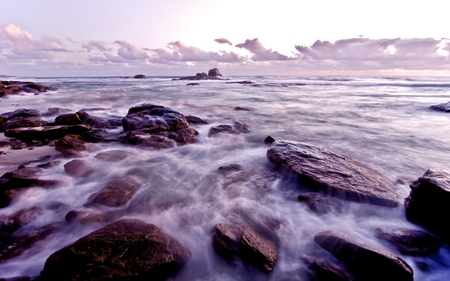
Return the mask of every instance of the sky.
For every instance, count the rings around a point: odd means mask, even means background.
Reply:
[[[51,77],[60,76],[130,76],[140,73],[151,76],[164,76],[193,75],[217,67],[224,76],[245,75],[439,75],[450,76],[450,27],[446,0],[409,1],[399,0],[306,0],[238,0],[113,0],[0,0],[2,12],[0,19],[0,75]]]

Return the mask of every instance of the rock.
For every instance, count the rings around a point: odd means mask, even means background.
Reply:
[[[93,170],[93,168],[89,165],[84,160],[74,159],[65,164],[64,167],[65,172],[71,176],[76,177],[84,177],[90,174]]]
[[[65,221],[72,223],[88,224],[95,223],[101,223],[110,222],[114,220],[117,216],[113,214],[98,210],[88,209],[90,210],[85,210],[81,209],[83,210],[72,210],[67,213],[65,217]]]
[[[38,159],[27,161],[19,165],[18,169],[26,168],[29,165],[35,163],[40,163],[45,162],[51,159],[51,155],[46,155],[42,156],[37,158]]]
[[[409,280],[413,280],[413,271],[407,263],[397,256],[391,253],[375,247],[367,245],[341,232],[333,230],[317,233],[313,240],[323,248],[331,253],[338,259],[345,263],[347,268],[354,274],[356,279],[365,280],[393,280],[398,281]]]
[[[264,139],[264,143],[270,146],[274,141],[275,143],[275,138],[273,138],[273,137],[269,135],[269,136]]]
[[[134,79],[142,79],[147,77],[143,74],[138,74],[134,76]]]
[[[76,113],[79,117],[82,123],[88,125],[92,128],[107,128],[114,129],[120,126],[122,126],[122,117],[115,117],[111,119],[104,118],[93,116],[83,111],[81,111]]]
[[[42,120],[34,119],[29,119],[23,118],[19,119],[13,118],[13,119],[3,124],[3,129],[5,130],[18,128],[27,127],[38,127],[47,126],[47,122]]]
[[[200,125],[205,124],[209,124],[209,122],[200,118],[195,116],[192,116],[188,115],[190,116],[185,116],[186,120],[189,124]]]
[[[131,177],[126,175],[124,176],[118,177],[109,182],[106,186],[96,193],[92,194],[88,199],[88,201],[84,206],[92,206],[98,204],[111,207],[120,207],[125,205],[130,200],[141,185],[137,182]]]
[[[82,151],[86,151],[88,149],[87,148],[84,141],[79,140],[76,136],[71,135],[67,135],[61,139],[56,141],[55,144],[55,149],[60,152],[66,157],[80,157]]]
[[[311,257],[303,256],[302,260],[308,267],[310,269],[314,272],[314,277],[310,279],[320,281],[352,281],[353,277],[343,268],[329,261],[321,261],[317,259]]]
[[[9,120],[10,120],[13,118],[28,118],[33,117],[37,118],[42,117],[42,115],[38,110],[28,109],[18,109],[12,112],[3,113],[2,115],[4,119]]]
[[[241,122],[235,120],[234,125],[235,126],[227,125],[221,125],[215,126],[210,128],[208,135],[208,137],[211,137],[219,133],[224,133],[235,134],[246,133],[250,132],[247,125]]]
[[[447,215],[450,213],[450,172],[448,171],[436,169],[430,169],[425,172],[423,176],[419,178],[410,185],[411,190],[409,195],[405,200],[406,218],[412,222],[421,224],[428,228],[428,229],[442,238],[446,243],[450,244],[450,229],[445,223],[448,219]]]
[[[230,82],[226,82],[229,84],[254,84],[254,82],[250,81],[234,81]]]
[[[196,86],[201,84],[198,83],[189,83],[185,85],[189,86]]]
[[[72,125],[68,126],[64,125],[62,126],[52,126],[36,127],[20,128],[10,129],[4,132],[5,136],[12,138],[16,138],[28,140],[54,140],[62,138],[69,134],[77,135],[81,135],[85,133],[90,130],[90,126],[86,125]]]
[[[438,111],[450,112],[450,102],[446,102],[448,103],[444,103],[437,105],[430,106],[430,108]]]
[[[109,132],[103,129],[93,129],[83,134],[83,139],[89,142],[97,143],[102,142],[118,142],[121,140],[120,135],[121,134],[117,133]]]
[[[197,137],[199,133],[194,129],[190,128],[187,128],[183,129],[176,131],[176,135],[177,135],[174,139],[177,143],[183,145],[183,144],[187,144],[196,143],[197,141]]]
[[[269,272],[273,270],[276,264],[277,260],[277,249],[274,243],[266,238],[262,236],[251,228],[245,227],[241,239],[241,254],[243,259],[259,268],[265,272]]]
[[[163,149],[172,148],[176,146],[176,142],[174,140],[167,138],[169,137],[158,135],[153,135],[142,132],[132,132],[126,136],[122,141],[123,142],[135,145],[157,149]]]
[[[241,165],[237,164],[233,164],[225,166],[220,166],[218,169],[218,171],[220,174],[227,175],[231,173],[243,170],[243,167]]]
[[[427,255],[435,253],[439,251],[441,244],[440,240],[434,236],[425,232],[417,230],[401,229],[395,229],[377,228],[376,233],[378,238],[386,241],[394,245],[400,253],[407,255]]]
[[[58,125],[69,125],[82,124],[82,122],[78,114],[74,113],[68,113],[66,114],[62,114],[56,117],[55,120],[55,124]]]
[[[129,153],[125,151],[119,150],[111,150],[103,152],[97,154],[95,157],[97,159],[108,162],[116,162],[124,159],[128,157]]]
[[[41,281],[52,280],[162,280],[176,273],[190,258],[191,252],[174,238],[160,230],[157,226],[132,219],[117,221],[103,228],[91,233],[72,244],[52,254],[47,260],[41,275]]]
[[[337,199],[329,197],[317,195],[318,194],[307,193],[309,194],[300,194],[298,197],[298,201],[306,204],[310,210],[321,215],[321,214],[325,214],[330,212],[337,213],[341,212],[343,206],[342,202]]]
[[[267,152],[267,158],[276,166],[284,169],[298,176],[300,181],[304,182],[308,186],[312,188],[324,191],[330,195],[343,199],[358,202],[393,207],[398,206],[398,197],[392,184],[380,174],[376,171],[357,161],[346,156],[322,148],[296,142],[277,140],[271,146]]]
[[[33,168],[23,168],[15,170],[2,176],[3,182],[2,180],[1,189],[15,189],[26,188],[35,186],[46,187],[50,187],[56,185],[58,182],[54,180],[45,180],[39,178],[39,174],[43,169],[35,167]]]
[[[33,221],[43,213],[43,209],[38,206],[33,206],[33,207],[22,209],[15,213],[9,216],[0,218],[0,233],[7,232],[11,233],[28,224]]]
[[[252,109],[245,107],[235,107],[234,110],[237,111],[252,111]]]
[[[219,69],[215,68],[211,69],[208,72],[208,76],[213,77],[219,77],[223,75],[221,73],[220,75]]]
[[[141,104],[141,105],[130,108],[127,115],[122,121],[125,132],[140,129],[145,129],[145,132],[174,131],[190,127],[189,126],[184,115],[172,109],[157,105],[149,104]]]
[[[241,238],[243,231],[241,227],[232,225],[224,224],[218,224],[214,226],[213,231],[212,245],[216,253],[228,260],[233,260],[240,256],[240,250],[239,250]]]

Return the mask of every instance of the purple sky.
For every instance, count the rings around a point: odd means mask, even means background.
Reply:
[[[450,75],[450,32],[444,1],[428,0],[426,4],[407,1],[366,1],[344,0],[340,1],[324,0],[312,1],[290,0],[271,1],[203,0],[171,0],[163,1],[145,0],[127,1],[85,0],[71,1],[43,0],[37,1],[15,0],[2,0],[2,11],[9,11],[0,17],[0,74],[24,76],[70,76],[131,75],[142,73],[149,75],[191,75],[217,66],[224,75],[377,75]]]

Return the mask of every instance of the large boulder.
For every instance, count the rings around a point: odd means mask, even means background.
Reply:
[[[448,220],[448,215],[450,212],[450,172],[448,171],[436,169],[430,169],[425,172],[423,176],[414,181],[410,186],[411,190],[409,195],[405,200],[406,218],[412,222],[421,224],[425,226],[442,238],[446,243],[450,243],[450,229],[446,223]]]
[[[332,254],[338,259],[345,263],[347,268],[355,275],[356,279],[365,280],[390,280],[401,281],[406,280],[413,281],[413,271],[407,263],[399,257],[389,252],[363,243],[352,237],[341,232],[333,230],[317,233],[313,240],[323,248]]]
[[[439,251],[441,244],[440,240],[434,236],[428,233],[421,231],[417,230],[401,229],[397,229],[377,228],[376,233],[378,238],[386,241],[394,245],[400,253],[407,255],[427,255],[435,253]]]
[[[91,195],[88,199],[88,202],[84,205],[89,206],[96,205],[98,204],[111,207],[120,207],[124,205],[132,198],[136,191],[140,188],[140,184],[131,177],[126,175],[114,179],[110,182],[98,192]]]
[[[221,133],[235,134],[248,133],[250,132],[248,125],[244,123],[235,120],[234,125],[219,125],[211,127],[208,134],[208,137],[211,137]]]
[[[64,167],[65,172],[71,176],[76,177],[84,177],[90,174],[93,170],[92,166],[89,165],[86,161],[78,159],[74,159],[65,164]]]
[[[146,132],[175,131],[190,127],[184,115],[172,109],[162,106],[151,104],[141,104],[141,105],[130,108],[127,115],[123,120],[123,126],[125,131],[130,131],[144,128]]]
[[[297,175],[302,182],[313,189],[323,191],[333,196],[352,201],[394,207],[398,206],[398,197],[395,191],[392,183],[375,170],[355,160],[344,155],[333,152],[326,149],[306,144],[290,141],[278,140],[273,142],[267,152],[267,158],[276,166]]]
[[[136,220],[129,219],[117,221],[103,228],[91,233],[72,244],[52,254],[46,261],[40,280],[58,280],[62,281],[69,280],[162,280],[174,274],[189,260],[191,253],[188,249],[171,236],[165,233],[155,225]]]
[[[219,77],[223,75],[219,72],[219,69],[215,68],[211,69],[208,72],[208,76],[211,77]]]

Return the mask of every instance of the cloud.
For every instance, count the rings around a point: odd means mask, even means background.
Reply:
[[[96,49],[97,50],[103,52],[111,50],[108,48],[106,43],[99,41],[91,40],[87,43],[81,45],[83,46],[80,47],[84,48],[90,52],[91,51]]]
[[[243,62],[245,58],[233,52],[220,51],[218,52],[208,52],[196,47],[188,46],[183,43],[179,41],[175,41],[168,44],[167,49],[160,48],[151,50],[155,53],[156,57],[151,60],[154,62],[160,63],[169,62],[192,62],[207,61],[226,62],[230,63],[237,62]]]
[[[228,39],[222,38],[217,38],[219,39],[214,39],[214,41],[220,44],[227,44],[232,45],[232,44]]]
[[[126,41],[115,41],[116,44],[120,45],[120,47],[118,50],[118,55],[122,58],[128,60],[146,60],[149,58],[148,54],[140,49],[135,45]]]
[[[272,49],[266,49],[259,40],[258,38],[252,40],[248,39],[243,43],[235,45],[237,46],[235,47],[242,48],[243,48],[247,50],[253,54],[252,59],[254,61],[261,61],[282,60],[289,60],[290,58],[275,51],[272,51]]]
[[[6,56],[12,59],[35,59],[52,58],[52,53],[59,52],[69,52],[69,50],[62,48],[63,44],[62,41],[56,38],[48,36],[43,36],[39,39],[34,38],[30,33],[11,23],[2,26],[2,33],[0,46],[7,49]]]

